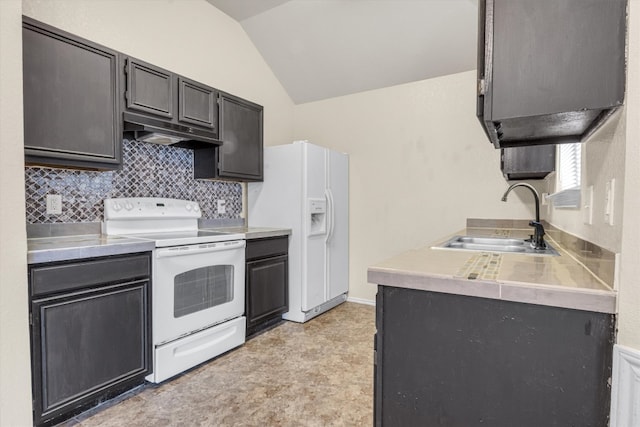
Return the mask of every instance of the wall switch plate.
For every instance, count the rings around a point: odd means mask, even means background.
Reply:
[[[614,206],[615,184],[615,179],[612,179],[606,183],[605,213],[604,218],[605,223],[611,226],[615,225],[614,224]]]
[[[62,195],[48,194],[46,197],[46,213],[52,215],[57,215],[62,213]]]
[[[226,213],[226,200],[218,200],[217,203],[217,212],[218,214],[222,214]]]
[[[541,205],[543,205],[544,206],[549,204],[548,200],[548,196],[549,194],[545,192],[544,191],[541,195]]]
[[[584,197],[582,206],[583,214],[583,223],[589,225],[593,225],[593,185],[589,185],[584,193]]]

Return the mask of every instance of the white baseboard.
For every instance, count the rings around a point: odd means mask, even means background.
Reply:
[[[640,426],[640,351],[635,349],[618,345],[615,345],[613,355],[612,397],[610,421],[610,427],[619,427]]]
[[[370,300],[352,297],[348,297],[346,301],[350,302],[367,305],[374,306],[376,305],[375,300]]]

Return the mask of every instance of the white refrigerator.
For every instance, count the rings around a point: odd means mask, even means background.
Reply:
[[[348,234],[349,220],[348,194],[349,176],[348,155],[303,141],[298,141],[289,144],[264,148],[264,182],[248,184],[248,226],[253,227],[284,227],[292,230],[289,240],[289,311],[283,315],[285,319],[298,322],[305,322],[345,301],[347,297],[349,272]]]

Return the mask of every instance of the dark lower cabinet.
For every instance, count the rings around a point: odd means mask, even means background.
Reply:
[[[247,240],[246,253],[246,296],[245,311],[247,319],[247,338],[275,324],[279,323],[282,319],[282,314],[288,311],[288,237],[280,237],[263,239]]]
[[[71,417],[86,409],[143,383],[144,377],[150,373],[150,318],[150,258],[147,253],[130,256],[85,260],[68,263],[45,264],[30,266],[30,308],[34,425],[51,425]]]
[[[120,115],[119,57],[117,52],[34,20],[23,16],[22,36],[23,50],[24,133],[25,161],[30,164],[99,169],[117,169],[121,161],[122,122]]]
[[[383,286],[378,286],[375,343],[374,417],[376,426],[467,426],[520,427],[561,426],[600,427],[608,425],[615,319],[613,315],[554,307]]]

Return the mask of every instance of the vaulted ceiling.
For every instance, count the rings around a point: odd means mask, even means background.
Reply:
[[[477,0],[206,0],[240,23],[295,103],[303,103],[475,69],[476,63]]]

